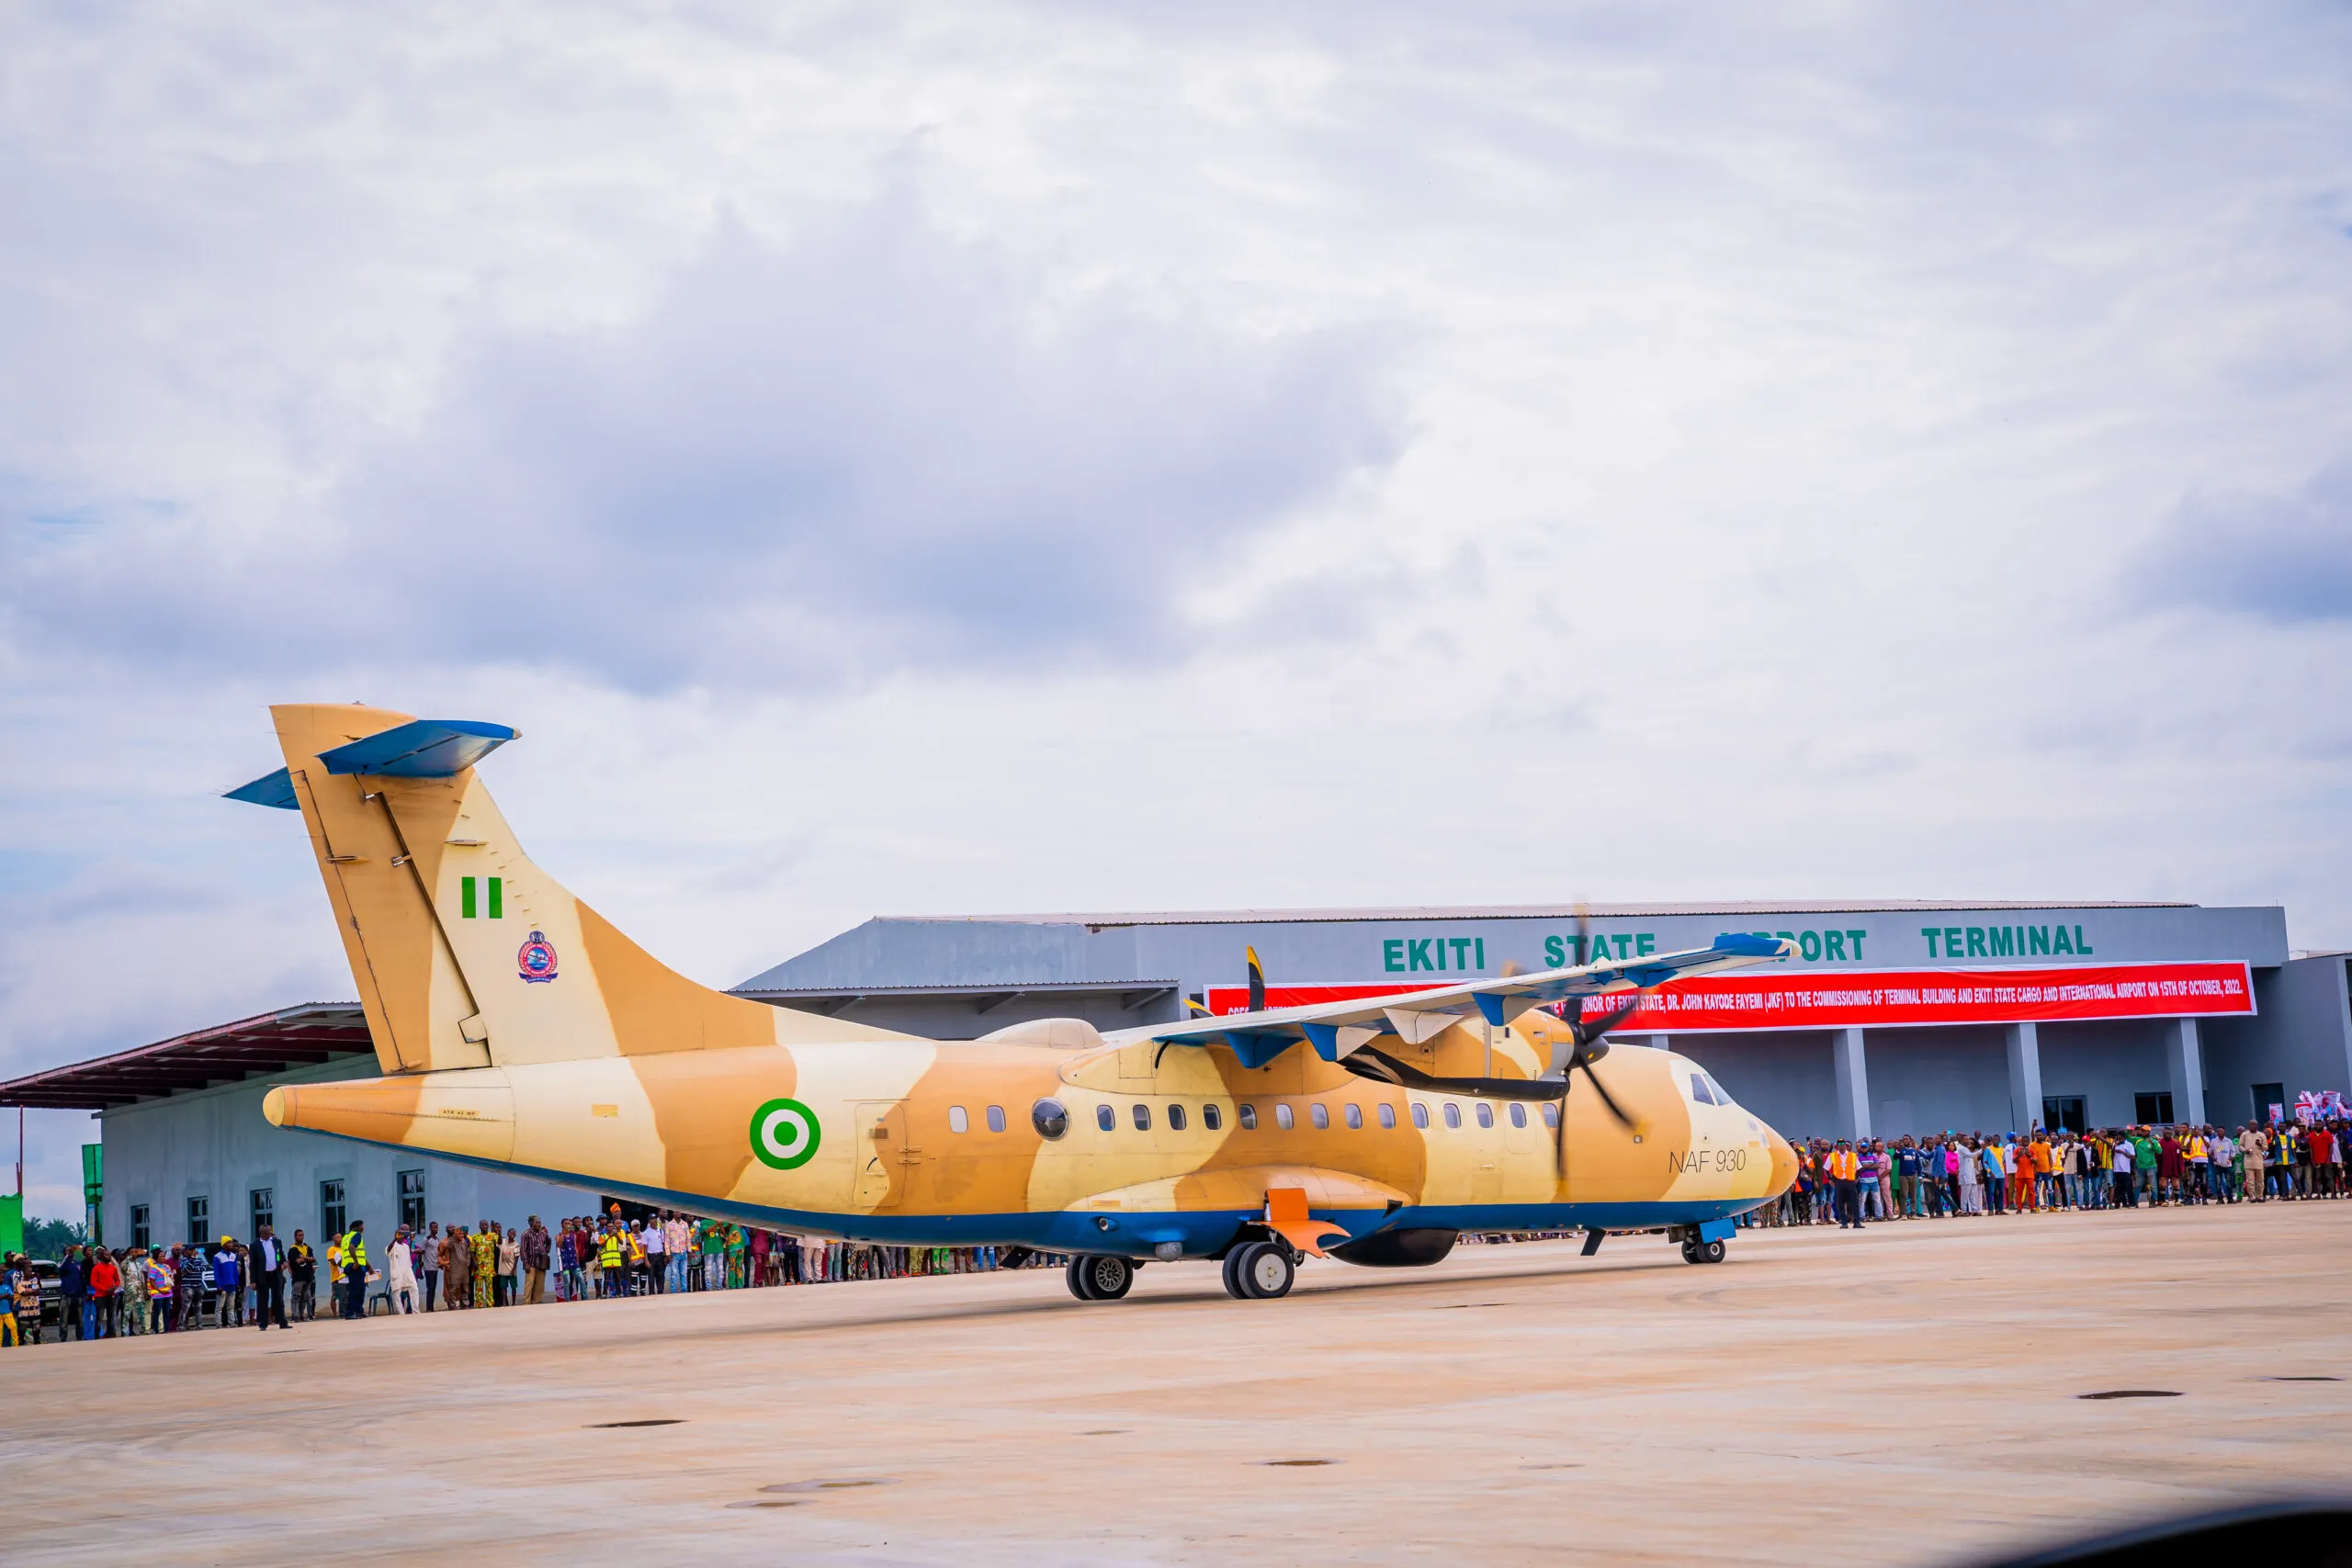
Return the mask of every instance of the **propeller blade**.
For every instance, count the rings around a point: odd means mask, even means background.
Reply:
[[[1629,1129],[1638,1129],[1639,1123],[1618,1105],[1592,1067],[1590,1057],[1580,1052],[1572,1066],[1582,1066],[1586,1076],[1606,1108],[1620,1123]]]
[[[1342,1058],[1341,1065],[1359,1077],[1401,1087],[1503,1100],[1541,1101],[1559,1100],[1565,1092],[1564,1080],[1485,1077],[1442,1077],[1430,1075],[1367,1045]]]
[[[1253,946],[1245,946],[1249,984],[1249,1010],[1254,1013],[1265,1010],[1266,984],[1262,966]]]

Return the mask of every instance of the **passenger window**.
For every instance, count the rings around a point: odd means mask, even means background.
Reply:
[[[1494,1124],[1492,1105],[1481,1100],[1476,1105],[1476,1110],[1478,1125],[1482,1128],[1491,1128]]]
[[[948,1108],[948,1123],[951,1133],[963,1134],[968,1130],[968,1119],[965,1108],[959,1105],[955,1105]]]
[[[1385,1130],[1395,1129],[1396,1123],[1396,1113],[1394,1105],[1386,1102],[1383,1102],[1376,1107],[1377,1117],[1380,1127]]]
[[[1560,1106],[1555,1102],[1545,1102],[1542,1108],[1543,1120],[1546,1127],[1557,1129],[1559,1123]]]
[[[1238,1122],[1241,1130],[1255,1130],[1257,1126],[1257,1115],[1254,1104],[1245,1102],[1238,1105]]]
[[[1344,1120],[1349,1130],[1361,1130],[1363,1124],[1360,1106],[1354,1103],[1347,1103],[1343,1109]]]
[[[1002,1133],[1006,1127],[1005,1112],[1001,1106],[990,1105],[986,1110],[987,1126],[991,1133]]]
[[[1510,1120],[1514,1128],[1522,1128],[1527,1125],[1525,1106],[1519,1102],[1512,1102],[1509,1108]]]
[[[1426,1130],[1430,1124],[1429,1111],[1426,1103],[1418,1101],[1411,1104],[1410,1111],[1412,1123],[1416,1129]]]
[[[1170,1130],[1182,1132],[1186,1129],[1186,1117],[1183,1106],[1180,1103],[1171,1102],[1167,1111],[1167,1120]]]
[[[1098,1128],[1108,1133],[1115,1129],[1115,1114],[1112,1107],[1107,1104],[1098,1105],[1097,1111]]]
[[[1202,1108],[1202,1118],[1204,1129],[1215,1132],[1221,1128],[1221,1110],[1215,1102],[1205,1102]]]
[[[1317,1129],[1321,1130],[1328,1129],[1329,1125],[1329,1107],[1320,1101],[1310,1103],[1309,1111],[1311,1123]]]
[[[1290,1130],[1294,1124],[1294,1117],[1292,1109],[1287,1102],[1278,1102],[1275,1108],[1275,1117],[1277,1127],[1283,1130]]]
[[[1148,1131],[1152,1122],[1150,1108],[1148,1104],[1138,1102],[1132,1108],[1132,1120],[1136,1130]]]
[[[1443,1107],[1443,1119],[1446,1126],[1450,1129],[1459,1129],[1462,1123],[1459,1104],[1449,1100]]]

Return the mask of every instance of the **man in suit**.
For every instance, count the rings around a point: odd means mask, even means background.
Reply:
[[[248,1255],[255,1293],[255,1316],[258,1329],[266,1332],[273,1320],[281,1330],[289,1327],[285,1307],[288,1259],[287,1250],[277,1239],[270,1224],[259,1226],[258,1235]]]

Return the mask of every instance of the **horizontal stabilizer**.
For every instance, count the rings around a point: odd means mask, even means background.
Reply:
[[[265,807],[299,810],[300,806],[294,792],[288,768],[281,767],[274,772],[229,792],[222,797]]]
[[[367,774],[413,778],[447,778],[469,768],[499,746],[518,737],[518,731],[509,727],[479,721],[447,721],[417,719],[322,752],[320,758],[333,775]]]

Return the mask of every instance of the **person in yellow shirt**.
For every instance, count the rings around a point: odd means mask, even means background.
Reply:
[[[470,1256],[471,1294],[473,1306],[487,1309],[494,1304],[492,1280],[497,1269],[497,1255],[500,1237],[492,1222],[486,1219],[480,1222],[476,1232],[466,1238]]]

